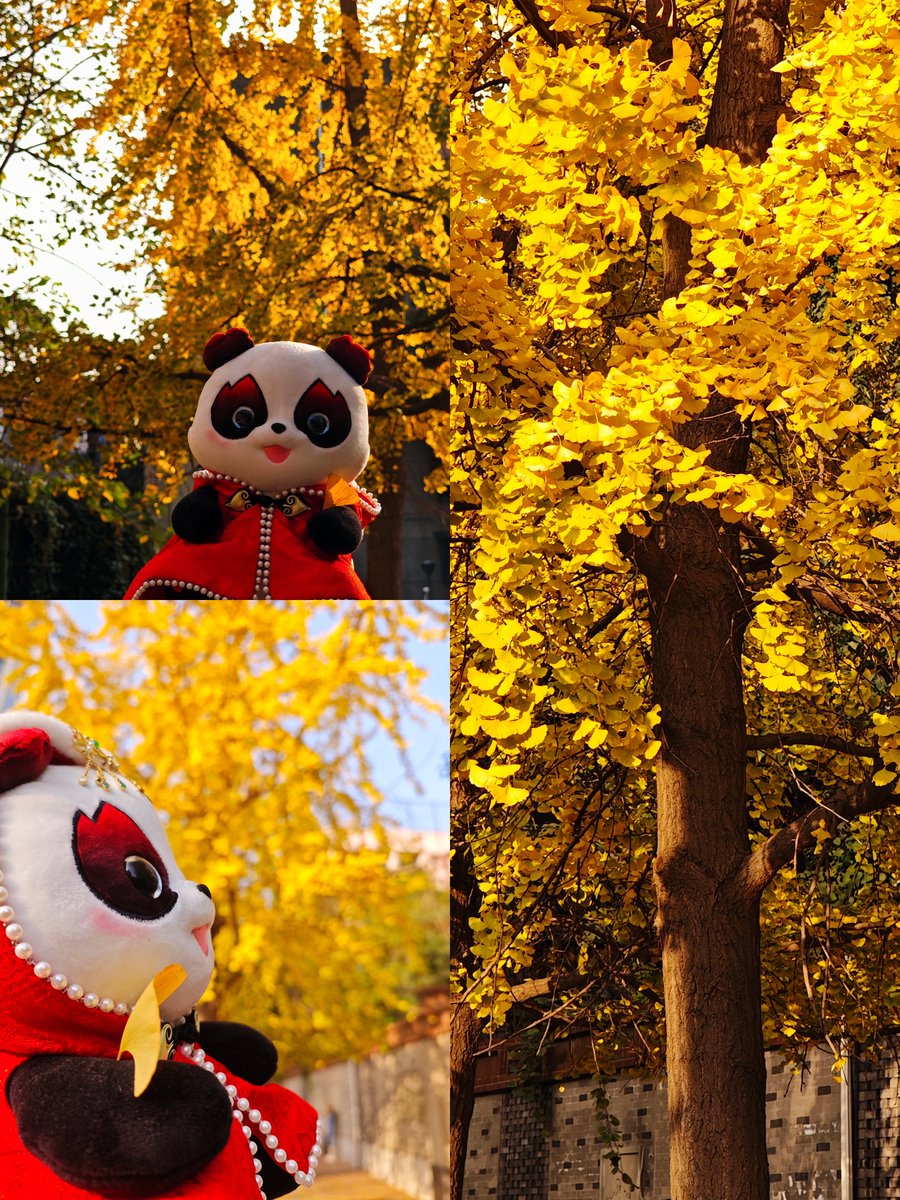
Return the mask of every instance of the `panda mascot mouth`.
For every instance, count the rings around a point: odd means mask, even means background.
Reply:
[[[263,450],[270,461],[276,464],[284,463],[289,457],[291,453],[289,448],[278,445],[266,445]]]
[[[141,787],[122,773],[114,756],[58,718],[34,712],[0,713],[0,1197],[4,1200],[87,1200],[91,1197],[182,1197],[192,1200],[270,1200],[313,1182],[320,1152],[317,1114],[301,1097],[270,1081],[278,1062],[273,1043],[246,1025],[198,1019],[195,1009],[212,978],[214,958],[211,934],[215,909],[209,888],[186,879],[173,854],[158,814]]]
[[[192,929],[192,935],[195,939],[204,955],[208,956],[210,952],[210,934],[211,926],[208,924]]]

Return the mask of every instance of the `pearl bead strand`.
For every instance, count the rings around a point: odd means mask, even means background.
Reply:
[[[298,1162],[279,1146],[279,1138],[273,1133],[271,1123],[263,1118],[260,1110],[252,1108],[248,1099],[239,1095],[236,1087],[228,1082],[224,1071],[216,1070],[215,1065],[207,1059],[202,1048],[191,1043],[181,1043],[179,1050],[184,1057],[208,1072],[213,1073],[228,1095],[233,1109],[233,1116],[239,1123],[243,1133],[247,1139],[255,1170],[255,1178],[262,1200],[266,1200],[261,1173],[261,1161],[257,1156],[258,1146],[253,1137],[259,1136],[277,1164],[292,1177],[298,1185],[309,1187],[314,1181],[321,1151],[321,1121],[317,1122],[315,1142],[308,1155],[308,1171],[300,1171]],[[250,1126],[258,1125],[258,1135]]]
[[[247,490],[255,495],[268,496],[275,500],[280,499],[292,494],[305,495],[324,495],[325,488],[318,486],[302,486],[291,488],[287,488],[274,492],[260,491],[244,481],[224,473],[199,470],[193,473],[193,478],[199,478],[236,484],[241,488]]]
[[[34,974],[39,980],[48,981],[53,989],[64,994],[71,1000],[82,1003],[88,1009],[96,1008],[105,1013],[114,1013],[118,1016],[128,1015],[131,1011],[131,1006],[124,1002],[118,1002],[93,992],[86,992],[80,984],[69,981],[66,975],[60,972],[55,972],[51,964],[43,960],[34,961],[33,946],[24,939],[24,931],[21,925],[15,921],[15,911],[9,903],[3,903],[0,907],[0,922],[5,928],[5,936],[13,946],[15,955],[20,961],[31,966]],[[3,886],[0,890],[4,901],[8,900],[7,890]],[[0,870],[0,883],[3,883],[3,874]]]

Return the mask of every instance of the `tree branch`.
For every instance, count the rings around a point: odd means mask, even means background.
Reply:
[[[812,576],[803,575],[784,588],[790,598],[801,599],[812,606],[839,616],[852,619],[864,624],[883,622],[893,623],[897,616],[885,608],[866,602],[847,592]]]
[[[742,891],[747,898],[758,899],[780,869],[793,860],[797,854],[809,848],[815,841],[814,833],[822,824],[832,836],[840,824],[861,816],[888,808],[900,802],[900,796],[890,787],[880,787],[869,781],[840,790],[827,805],[819,805],[772,835],[751,854],[742,872]]]
[[[625,605],[623,600],[617,599],[606,613],[590,625],[585,633],[585,637],[587,641],[591,640],[602,632],[624,611]]]
[[[567,31],[557,31],[553,29],[541,13],[535,0],[512,0],[515,6],[529,24],[546,44],[557,51],[561,47],[570,48],[575,45],[574,35]]]
[[[874,749],[835,735],[819,734],[807,732],[792,731],[792,732],[757,735],[749,735],[746,740],[747,750],[755,750],[776,749],[791,746],[800,746],[819,747],[834,750],[861,758],[874,758],[876,753]]]
[[[220,138],[235,158],[239,160],[254,176],[267,193],[271,199],[275,199],[278,193],[278,187],[262,173],[253,163],[242,147],[224,130],[219,127],[218,132]]]

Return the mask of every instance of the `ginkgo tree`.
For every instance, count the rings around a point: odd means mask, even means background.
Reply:
[[[31,601],[0,607],[4,702],[58,714],[116,752],[126,772],[139,779],[167,821],[168,837],[187,875],[208,885],[216,904],[216,971],[205,1003],[209,1012],[258,1025],[277,1043],[284,1063],[304,1069],[372,1050],[391,1022],[416,1009],[418,987],[446,979],[446,936],[438,887],[408,853],[393,848],[380,809],[386,782],[370,747],[375,736],[385,738],[407,760],[402,726],[438,709],[425,693],[414,644],[444,639],[447,615],[423,605],[186,603],[106,604],[101,628],[87,632],[61,606]]]
[[[897,1011],[895,790],[900,758],[900,682],[896,669],[900,448],[897,384],[900,120],[895,9],[876,0],[830,5],[648,1],[646,8],[514,0],[488,15],[460,6],[456,28],[454,279],[458,339],[456,420],[457,742],[455,917],[461,996],[455,1069],[464,1096],[478,1028],[502,1021],[523,982],[550,969],[557,1005],[599,979],[590,1012],[600,1067],[624,1048],[664,1057],[668,1080],[672,1200],[763,1200],[768,1194],[764,1112],[765,1042],[799,1055],[810,1041],[874,1044]]]

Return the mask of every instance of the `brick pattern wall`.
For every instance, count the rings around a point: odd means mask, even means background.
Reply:
[[[502,1121],[502,1107],[507,1093],[492,1093],[476,1097],[474,1110],[469,1129],[464,1194],[465,1200],[488,1200],[499,1195],[500,1133]]]
[[[593,1200],[599,1190],[599,1167],[602,1154],[602,1149],[591,1092],[594,1085],[590,1079],[555,1085],[551,1093],[552,1103],[549,1179],[549,1200]]]
[[[513,1091],[506,1094],[502,1112],[500,1145],[499,1186],[502,1200],[546,1200],[548,1192],[549,1142],[548,1136],[550,1120],[548,1088],[541,1088],[537,1094],[533,1091]]]
[[[539,1101],[532,1092],[499,1091],[478,1095],[470,1135],[464,1200],[659,1200],[669,1200],[666,1081],[622,1077],[608,1085],[611,1112],[619,1119],[621,1167],[639,1186],[633,1191],[605,1160],[593,1093],[595,1082],[588,1078],[546,1083]],[[766,1112],[772,1200],[841,1200],[840,1086],[831,1077],[831,1055],[813,1052],[802,1079],[769,1055]],[[876,1078],[872,1091],[893,1121],[893,1141],[883,1144],[883,1160],[876,1169],[878,1183],[869,1191],[860,1190],[857,1200],[900,1200],[900,1072],[887,1089]],[[886,1190],[880,1181],[890,1174],[893,1190]],[[873,1129],[873,1137],[883,1137],[883,1129]]]
[[[857,1200],[900,1200],[900,1072],[893,1058],[887,1054],[875,1063],[859,1063],[857,1075]]]
[[[770,1169],[770,1199],[776,1200],[841,1200],[841,1138],[840,1085],[831,1074],[832,1056],[819,1052],[809,1055],[808,1069],[801,1077],[796,1076],[774,1055],[768,1055],[766,1108],[768,1153]]]

